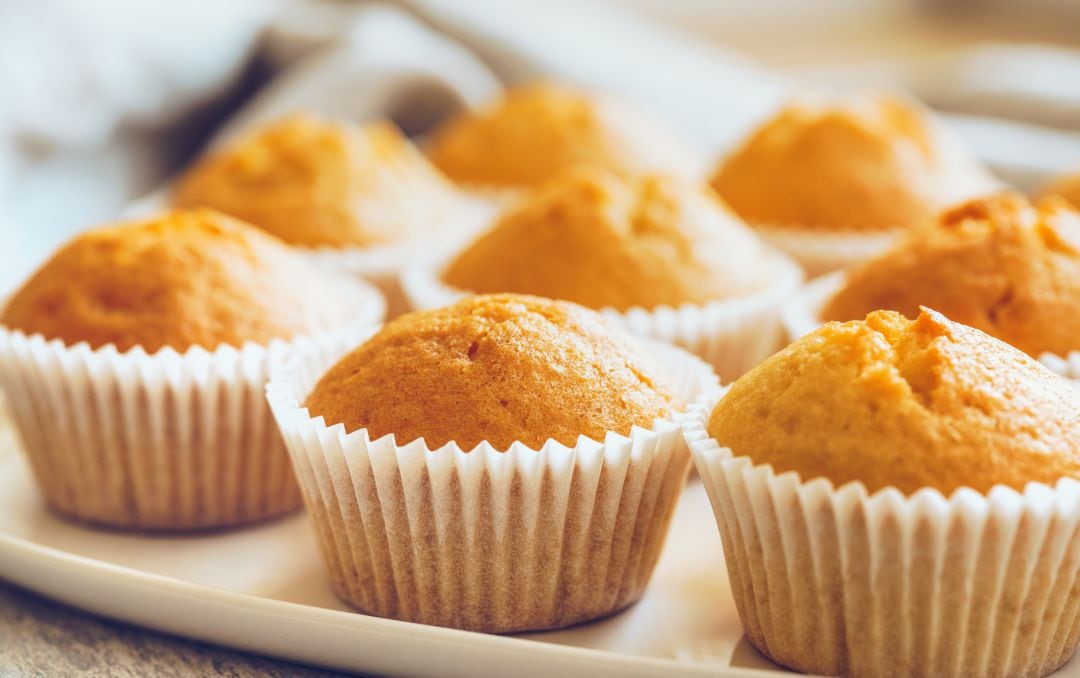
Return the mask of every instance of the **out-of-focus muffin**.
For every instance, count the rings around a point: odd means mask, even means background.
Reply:
[[[466,293],[522,293],[567,300],[603,311],[608,317],[642,335],[675,343],[707,359],[724,379],[733,379],[780,347],[779,308],[785,298],[796,290],[803,274],[796,264],[764,243],[732,213],[708,187],[687,179],[658,175],[622,176],[594,167],[580,167],[523,194],[490,229],[443,266],[422,265],[404,274],[405,287],[415,307],[433,308]]]
[[[306,113],[282,118],[201,159],[181,178],[171,196],[174,204],[184,207],[210,207],[250,222],[292,244],[305,247],[369,247],[436,235],[445,229],[461,206],[454,188],[393,125],[382,121],[361,125],[325,119]]]
[[[1066,175],[1059,177],[1039,191],[1040,196],[1058,196],[1072,205],[1074,209],[1080,210],[1080,172]]]
[[[770,249],[705,187],[684,179],[655,175],[626,180],[597,169],[581,169],[553,180],[514,205],[489,230],[452,259],[441,274],[445,283],[475,293],[515,292],[568,300],[596,309],[609,307],[621,310],[693,304],[744,296],[761,291],[776,279],[787,260]]]
[[[463,185],[480,188],[522,188],[543,183],[572,168],[582,165],[595,165],[611,171],[630,175],[651,172],[691,176],[700,172],[701,162],[696,154],[650,116],[615,96],[549,83],[539,83],[511,89],[487,107],[452,119],[436,130],[426,147],[428,156],[450,178]]]
[[[813,274],[844,266],[887,244],[889,235],[927,222],[948,205],[995,189],[1000,184],[923,108],[911,100],[889,95],[860,95],[841,98],[804,98],[790,103],[760,127],[716,168],[710,183],[741,217],[788,251]]]
[[[846,272],[843,285],[819,310],[821,320],[849,320],[859,318],[876,309],[891,309],[914,316],[922,305],[933,307],[956,321],[976,327],[1036,357],[1048,351],[1063,356],[1080,348],[1080,215],[1058,199],[1047,199],[1036,207],[1016,193],[1004,193],[966,203],[944,212],[935,225],[912,232],[891,250]]]

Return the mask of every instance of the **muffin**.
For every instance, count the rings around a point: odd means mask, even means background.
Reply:
[[[1080,215],[1058,199],[1046,199],[1035,207],[1018,194],[1006,192],[962,204],[943,213],[934,225],[911,232],[888,251],[840,275],[823,280],[791,302],[796,308],[786,311],[790,333],[802,334],[826,320],[852,320],[878,309],[893,309],[911,317],[923,305],[933,307],[952,319],[977,328],[1038,358],[1048,353],[1064,358],[1080,348]]]
[[[762,235],[795,257],[812,276],[851,264],[887,247],[898,232],[928,222],[945,206],[993,190],[998,184],[983,167],[916,102],[895,96],[866,94],[844,98],[808,98],[790,103],[760,127],[716,168],[710,184],[744,220],[759,229]]]
[[[671,419],[689,399],[718,381],[705,364],[675,348],[658,345],[649,350],[607,324],[596,313],[570,303],[517,295],[471,297],[447,308],[413,313],[395,320],[355,350],[345,344],[319,354],[301,354],[272,377],[267,396],[291,453],[337,595],[365,613],[429,624],[498,633],[563,627],[616,612],[640,598],[657,560],[690,460],[678,427]]]
[[[1065,200],[1076,210],[1080,210],[1080,172],[1078,172],[1058,179],[1043,189],[1042,196],[1057,196]],[[1050,354],[1043,355],[1040,359],[1043,363],[1056,372],[1073,380],[1076,385],[1080,388],[1080,350],[1074,350],[1065,356]]]
[[[412,244],[459,237],[476,210],[391,123],[380,122],[358,125],[302,113],[280,119],[201,159],[180,179],[170,198],[177,207],[210,207],[250,222],[294,246],[310,249],[331,264],[340,265],[373,281],[388,297],[394,313],[403,310],[395,271],[410,257]]]
[[[1067,175],[1058,178],[1046,186],[1042,188],[1039,192],[1041,196],[1058,196],[1071,204],[1074,209],[1080,209],[1080,172]]]
[[[414,307],[433,308],[466,293],[525,293],[572,301],[601,311],[613,321],[644,335],[677,343],[710,361],[724,380],[735,377],[779,348],[779,306],[801,281],[801,273],[794,263],[765,245],[750,229],[746,228],[706,186],[672,176],[650,175],[627,179],[597,168],[578,168],[526,194],[497,220],[493,227],[443,266],[422,262],[407,270],[402,282]]]
[[[282,441],[274,428],[263,395],[270,360],[293,347],[340,332],[350,336],[381,321],[385,305],[377,291],[354,278],[321,271],[278,240],[249,225],[209,210],[169,212],[150,220],[92,229],[64,245],[12,296],[0,314],[0,383],[13,398],[8,398],[32,468],[48,505],[67,517],[96,524],[144,529],[188,529],[229,526],[270,518],[299,508],[301,500]]]
[[[613,172],[633,175],[650,172],[695,176],[701,169],[701,159],[659,123],[627,102],[606,93],[585,91],[553,83],[537,83],[511,89],[484,109],[465,113],[448,121],[435,131],[426,145],[427,156],[451,179],[467,187],[493,189],[518,189],[539,185],[579,165],[595,165]]]
[[[807,673],[837,675],[1047,675],[1069,659],[1078,642],[1080,509],[1080,393],[1019,350],[925,308],[913,322],[892,311],[876,311],[864,320],[829,324],[789,346],[737,381],[726,394],[704,398],[684,426],[720,526],[734,598],[750,641],[774,661]]]

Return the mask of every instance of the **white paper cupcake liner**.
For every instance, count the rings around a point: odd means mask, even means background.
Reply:
[[[503,453],[484,443],[467,452],[452,442],[431,451],[422,439],[399,447],[391,434],[372,441],[364,429],[346,434],[343,425],[327,426],[321,417],[313,419],[301,404],[320,375],[352,345],[297,357],[273,374],[266,393],[292,459],[337,595],[365,613],[421,623],[498,633],[561,627],[610,614],[638,600],[653,571],[691,461],[678,423],[658,420],[651,430],[636,428],[627,436],[609,434],[602,443],[582,437],[573,448],[550,441],[537,451],[517,442]],[[680,394],[689,399],[717,379],[699,359],[664,345],[656,349]]]
[[[622,311],[610,308],[600,309],[600,313],[617,325],[643,338],[660,340],[679,346],[702,358],[713,367],[723,383],[733,381],[783,346],[784,339],[780,316],[780,308],[798,290],[803,279],[802,271],[787,259],[777,258],[778,277],[763,291],[741,297],[702,304],[685,304],[678,307],[662,306],[651,309],[636,307]],[[419,260],[402,273],[402,285],[412,307],[416,309],[429,309],[449,305],[471,293],[448,285],[439,278],[446,259]]]
[[[722,538],[732,591],[747,636],[758,649],[778,663],[809,673],[860,676],[1044,676],[1062,665],[1074,653],[1080,634],[1080,483],[1064,478],[1053,487],[1031,482],[1022,493],[1001,485],[984,494],[962,488],[948,497],[928,487],[909,497],[892,488],[869,495],[861,482],[835,487],[823,477],[804,482],[794,472],[776,474],[770,465],[759,465],[724,448],[706,434],[707,419],[721,394],[702,397],[683,421],[688,443],[711,501]]]
[[[271,518],[296,509],[302,504],[287,454],[263,396],[270,364],[298,347],[316,344],[333,336],[357,337],[380,321],[385,307],[379,294],[369,286],[356,284],[354,320],[336,332],[261,345],[248,343],[240,348],[223,345],[212,351],[196,347],[181,353],[167,347],[149,356],[140,346],[120,354],[112,344],[92,351],[86,343],[71,345],[0,326],[0,380],[35,477],[47,503],[61,514],[82,522],[122,528],[184,530],[233,526]]]
[[[845,285],[845,272],[834,272],[811,281],[802,286],[782,307],[781,316],[784,331],[789,341],[794,341],[816,330],[824,324],[821,318],[821,310],[828,302]],[[1070,380],[1080,389],[1080,351],[1074,351],[1065,356],[1061,356],[1051,353],[1045,353],[1038,359],[1042,364],[1058,374]]]
[[[826,273],[851,266],[874,256],[888,249],[903,232],[899,229],[885,232],[867,232],[851,231],[845,232],[825,231],[768,224],[755,224],[755,230],[762,238],[794,259],[801,265],[810,279]]]

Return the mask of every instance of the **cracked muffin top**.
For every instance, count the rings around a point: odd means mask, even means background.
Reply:
[[[602,441],[609,431],[627,435],[633,426],[651,427],[657,418],[668,417],[681,405],[644,347],[625,334],[608,326],[599,315],[575,304],[519,295],[474,296],[445,308],[402,315],[327,371],[305,402],[311,416],[322,416],[328,425],[343,423],[348,432],[366,427],[372,440],[393,433],[399,446],[423,437],[431,450],[453,441],[467,451],[484,441],[503,451],[517,440],[537,450],[549,439],[573,447],[581,435]]]
[[[58,250],[14,295],[0,314],[0,323],[10,328],[71,344],[85,341],[94,349],[112,343],[122,352],[137,346],[151,353],[167,346],[181,352],[196,345],[211,350],[224,343],[238,348],[246,341],[262,344],[343,325],[342,297],[359,286],[352,278],[319,270],[285,244],[250,225],[209,210],[171,211],[149,220],[95,228],[78,236]]]
[[[294,245],[309,247],[364,247],[403,241],[442,231],[461,207],[456,190],[391,123],[379,122],[357,125],[304,113],[285,117],[240,139],[200,160],[181,178],[171,198],[178,207],[211,207],[249,222]]]
[[[595,168],[583,168],[566,174],[525,196],[488,231],[458,255],[446,267],[441,275],[446,284],[477,293],[515,292],[568,300],[596,309],[608,307],[624,310],[637,306],[649,309],[662,305],[699,304],[758,292],[796,267],[782,255],[771,250],[706,187],[687,180],[653,175],[628,180]]]
[[[878,309],[892,309],[912,317],[921,305],[932,307],[954,320],[982,330],[1036,357],[1047,351],[1061,355],[1080,348],[1080,215],[1059,199],[1050,198],[1034,207],[1018,194],[1007,192],[963,204],[942,214],[935,225],[911,233],[891,250],[848,271],[844,287],[821,309],[822,320],[852,320]]]
[[[1062,477],[1080,477],[1080,390],[1016,349],[979,331],[949,320],[940,314],[924,308],[914,322],[893,311],[876,311],[860,321],[828,324],[781,351],[738,380],[713,410],[708,423],[708,434],[739,456],[747,456],[756,464],[770,463],[776,472],[797,471],[804,481],[823,476],[837,485],[860,480],[870,492],[893,486],[908,495],[928,486],[948,495],[960,486],[985,492],[999,483],[1020,490],[1030,481],[1052,484]]]
[[[426,148],[429,157],[447,176],[461,184],[479,187],[506,188],[524,187],[539,184],[579,165],[596,165],[612,171],[631,175],[653,171],[688,176],[700,171],[700,161],[694,153],[659,123],[627,102],[608,94],[589,92],[550,83],[539,83],[511,89],[488,107],[453,118],[435,131]]]
[[[711,178],[711,184],[741,217],[754,225],[804,229],[815,231],[880,231],[917,226],[930,220],[945,206],[994,190],[1000,186],[972,156],[918,104],[905,98],[887,95],[864,95],[839,98],[805,98],[787,105],[752,134],[741,146],[722,162]]]

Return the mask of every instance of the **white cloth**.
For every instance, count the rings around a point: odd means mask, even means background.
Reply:
[[[784,79],[731,50],[648,19],[610,3],[569,0],[547,0],[542,3],[518,3],[495,0],[404,0],[404,4],[449,34],[454,35],[495,66],[499,75],[512,83],[541,77],[553,77],[609,90],[635,100],[666,119],[675,128],[712,154],[729,146],[786,97],[790,85]]]
[[[150,3],[133,0],[40,0],[36,2],[0,0],[0,291],[20,280],[50,249],[76,229],[115,216],[136,189],[146,189],[166,173],[167,144],[161,132],[231,84],[257,43],[264,62],[281,73],[222,129],[218,139],[292,109],[309,108],[348,118],[391,117],[410,133],[419,134],[459,106],[475,104],[496,94],[502,83],[552,77],[611,90],[651,108],[711,157],[716,157],[787,96],[790,82],[732,51],[649,20],[611,2],[571,0],[508,2],[501,0],[400,0],[395,4],[325,0],[166,0]],[[1065,128],[1079,129],[1076,93],[1067,86],[1079,81],[1080,52],[1028,50],[1012,60],[1008,49],[956,55],[933,65],[904,64],[896,80],[930,102],[966,114],[956,120],[958,130],[1004,178],[1027,188],[1079,161],[1080,135]],[[1065,122],[1057,128],[1031,126]]]
[[[331,114],[353,118],[389,116],[412,133],[419,133],[462,104],[471,105],[491,97],[502,83],[554,78],[611,91],[642,103],[712,155],[741,136],[749,126],[775,107],[787,90],[784,81],[741,56],[710,43],[681,34],[609,4],[552,0],[541,3],[510,3],[493,0],[407,0],[401,4],[410,11],[379,5],[364,8],[316,3],[320,9],[305,21],[289,15],[272,27],[271,53],[294,56],[315,50],[264,91],[229,124],[222,136],[299,107],[314,107]],[[416,17],[433,25],[438,32],[422,25]]]
[[[168,145],[161,143],[159,132],[178,122],[201,104],[221,93],[235,78],[255,44],[258,29],[268,21],[279,3],[260,0],[165,0],[145,3],[141,0],[36,0],[32,2],[0,0],[0,296],[20,280],[56,245],[87,224],[110,218],[134,192],[146,190],[166,172]]]
[[[496,95],[502,86],[492,72],[465,47],[426,27],[402,10],[378,4],[365,7],[342,8],[342,23],[329,22],[320,29],[330,34],[318,35],[318,26],[304,26],[298,31],[291,21],[279,21],[271,30],[270,50],[301,57],[251,100],[215,137],[217,142],[297,109],[311,108],[328,115],[349,119],[392,118],[408,133],[420,133],[461,107],[477,104]]]

